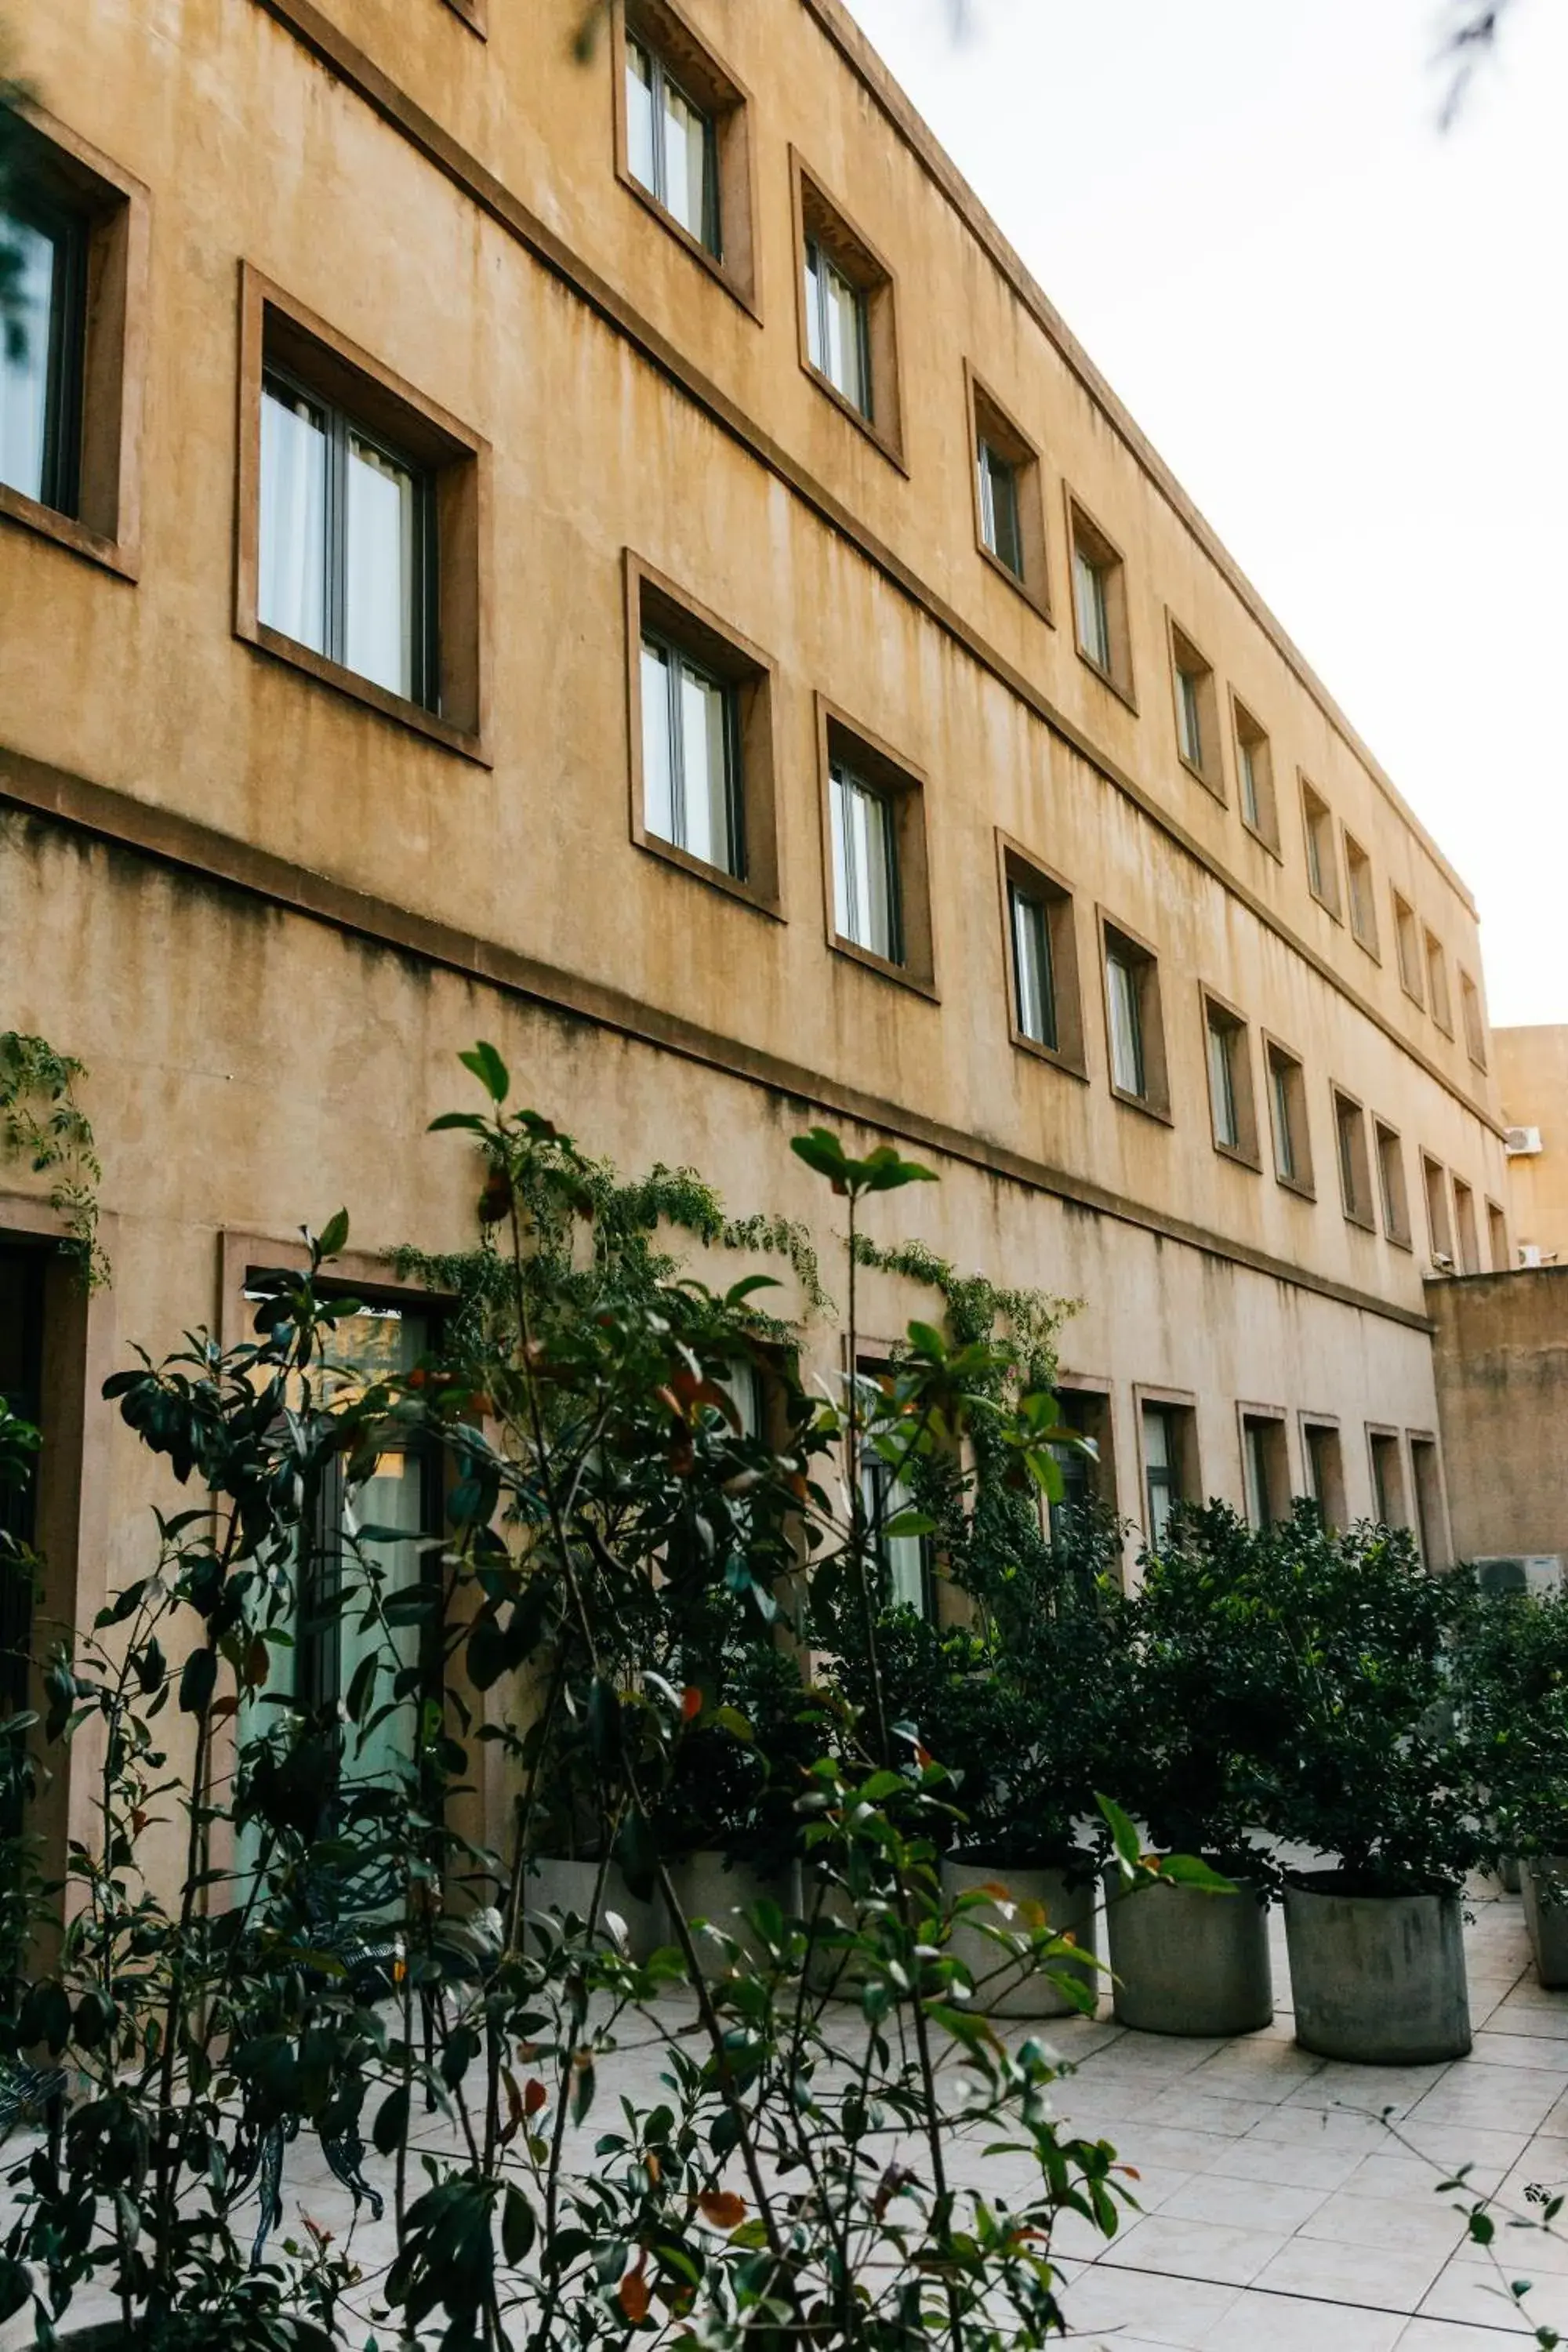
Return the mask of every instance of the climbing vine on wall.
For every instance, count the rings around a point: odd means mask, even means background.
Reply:
[[[62,1246],[75,1260],[89,1288],[107,1284],[111,1271],[98,1237],[99,1211],[98,1190],[102,1176],[90,1124],[75,1099],[75,1083],[86,1075],[80,1061],[59,1053],[41,1036],[0,1030],[0,1154],[28,1160],[34,1171],[52,1175],[48,1201],[66,1227]]]

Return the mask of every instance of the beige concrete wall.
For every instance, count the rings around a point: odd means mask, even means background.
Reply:
[[[1456,1549],[1460,1557],[1568,1553],[1568,1266],[1433,1284],[1429,1296],[1436,1328],[1434,1353]]]
[[[1568,1261],[1568,1026],[1542,1024],[1494,1030],[1493,1045],[1502,1115],[1506,1124],[1540,1129],[1541,1153],[1510,1158],[1507,1188],[1516,1244]]]

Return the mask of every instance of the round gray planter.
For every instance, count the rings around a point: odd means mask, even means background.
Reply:
[[[1268,1939],[1268,1899],[1266,1889],[1240,1884],[1235,1895],[1206,1894],[1194,1888],[1147,1879],[1128,1887],[1117,1871],[1105,1872],[1107,1939],[1116,2019],[1133,2030],[1171,2035],[1226,2036],[1256,2032],[1271,2021],[1274,2005]]]
[[[599,1874],[599,1864],[542,1856],[533,1859],[525,1885],[525,1911],[529,1917],[573,1914],[586,1921]],[[618,1867],[612,1864],[605,1874],[599,1925],[603,1931],[605,1913],[613,1912],[625,1923],[629,1956],[638,1961],[647,1958],[662,1939],[662,1907],[653,1901],[641,1901],[632,1895]]]
[[[947,1900],[984,1886],[1004,1886],[1016,1903],[1039,1906],[1056,1935],[1071,1935],[1088,1957],[1082,1965],[1058,1962],[1021,1976],[1004,1953],[973,1922],[982,1916],[993,1925],[1031,1928],[1035,1921],[1005,1918],[1000,1910],[971,1915],[954,1926],[950,1943],[951,1955],[965,1962],[976,1982],[975,2008],[987,2015],[1045,2018],[1074,2013],[1075,2005],[1057,1982],[1058,1973],[1070,1973],[1098,1990],[1101,1974],[1092,1963],[1097,1946],[1094,1885],[1091,1882],[1069,1887],[1061,1872],[943,1860],[942,1866],[942,1891]],[[994,1976],[996,1983],[988,1989],[981,1980]]]
[[[1525,1920],[1540,1983],[1546,1989],[1568,1988],[1568,1856],[1543,1856],[1525,1860],[1521,1866],[1521,1885]]]
[[[1463,2057],[1471,2048],[1460,1899],[1457,1893],[1378,1895],[1342,1892],[1339,1873],[1320,1872],[1285,1888],[1284,1909],[1299,2045],[1328,2058],[1375,2064],[1426,2063]]]
[[[685,1921],[705,1920],[736,1939],[746,1950],[758,1955],[762,1948],[742,1914],[759,1900],[773,1899],[787,1917],[795,1906],[788,1876],[769,1876],[742,1864],[727,1865],[724,1854],[715,1850],[701,1850],[668,1865],[672,1890]],[[695,1938],[704,1974],[721,1972],[726,1964],[721,1947],[715,1938],[702,1934]],[[666,1922],[665,1942],[677,1940]]]

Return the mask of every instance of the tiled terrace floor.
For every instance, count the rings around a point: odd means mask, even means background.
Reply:
[[[1447,2173],[1468,2162],[1477,2191],[1500,2191],[1510,2210],[1527,2213],[1526,2184],[1568,2184],[1568,1995],[1542,1992],[1533,1979],[1517,1899],[1473,1900],[1466,1936],[1475,2053],[1456,2064],[1384,2070],[1320,2062],[1294,2047],[1292,2018],[1283,2004],[1270,2032],[1228,2042],[1184,2042],[1126,2032],[1104,2021],[1066,2021],[1052,2037],[1079,2070],[1061,2085],[1060,2108],[1077,2127],[1110,2138],[1140,2173],[1140,2213],[1107,2245],[1072,2221],[1057,2246],[1064,2257],[1082,2252],[1065,2297],[1077,2344],[1137,2352],[1498,2352],[1543,2323],[1568,2333],[1568,2238],[1499,2230],[1502,2268],[1468,2240],[1454,2198],[1436,2193]],[[1501,2292],[1504,2276],[1536,2280],[1525,2324]],[[1282,2003],[1289,1997],[1282,1933],[1276,1927],[1275,1980]]]

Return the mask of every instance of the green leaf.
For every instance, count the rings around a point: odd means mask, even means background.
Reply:
[[[647,1815],[639,1808],[630,1808],[624,1817],[615,1843],[615,1853],[631,1894],[639,1900],[647,1901],[653,1894],[658,1858],[658,1843]]]
[[[574,2125],[581,2126],[591,2109],[595,2092],[595,2074],[591,2054],[586,2049],[580,2049],[574,2053],[572,2066],[571,2113]]]
[[[1116,1856],[1124,1878],[1131,1879],[1137,1875],[1142,1859],[1142,1843],[1137,1830],[1127,1814],[1104,1794],[1097,1794],[1096,1802],[1110,1830]]]
[[[479,1080],[496,1104],[503,1103],[510,1089],[510,1076],[506,1066],[494,1046],[481,1040],[473,1049],[460,1053],[458,1059]]]
[[[350,1229],[350,1219],[346,1207],[342,1207],[328,1221],[318,1238],[317,1245],[320,1256],[323,1260],[333,1258],[341,1253],[348,1239]]]
[[[200,1717],[205,1714],[211,1703],[216,1685],[218,1662],[216,1651],[205,1647],[192,1653],[186,1661],[180,1679],[179,1704],[181,1712]]]
[[[380,1661],[375,1652],[372,1650],[360,1663],[352,1678],[344,1703],[349,1719],[356,1726],[362,1726],[372,1701],[379,1673]]]
[[[405,2084],[395,2089],[383,2103],[375,2116],[373,2130],[373,2142],[378,2153],[388,2158],[395,2153],[406,2135],[410,2108],[410,2089]]]
[[[882,1526],[880,1532],[883,1539],[891,1540],[925,1536],[936,1532],[937,1523],[929,1514],[911,1507],[901,1511]]]
[[[1235,1895],[1239,1891],[1234,1882],[1215,1870],[1199,1857],[1184,1854],[1172,1854],[1161,1858],[1158,1866],[1158,1875],[1173,1884],[1219,1895]]]
[[[828,1178],[837,1192],[846,1193],[849,1191],[848,1171],[850,1164],[837,1138],[824,1127],[815,1127],[808,1134],[792,1139],[791,1149],[809,1168]]]
[[[439,1116],[428,1123],[427,1132],[458,1129],[486,1136],[490,1132],[488,1124],[480,1115],[472,1113],[449,1112]]]
[[[24,2264],[9,2254],[0,2254],[0,2323],[4,2323],[25,2306],[33,2293],[32,2275]]]
[[[534,2241],[536,2225],[533,2210],[518,2186],[509,2184],[504,2198],[501,2222],[502,2250],[506,2262],[519,2267],[527,2258]]]

